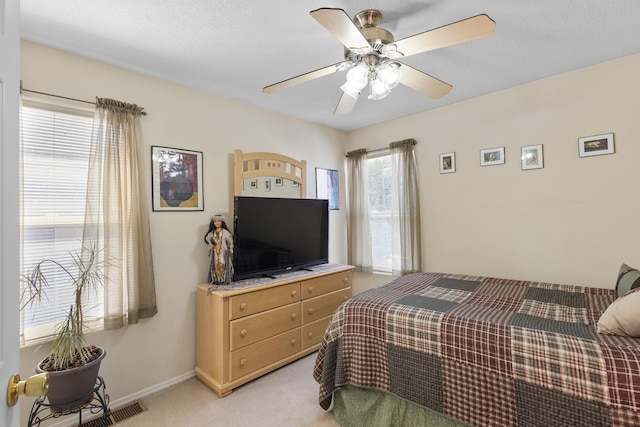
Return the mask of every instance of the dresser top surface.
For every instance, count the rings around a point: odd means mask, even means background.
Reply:
[[[276,275],[273,277],[262,277],[254,278],[233,282],[227,285],[217,285],[201,284],[197,285],[197,289],[205,290],[211,293],[218,293],[222,295],[229,295],[259,288],[281,285],[323,276],[329,274],[353,270],[355,268],[350,265],[328,263],[310,267],[306,270],[297,270]]]

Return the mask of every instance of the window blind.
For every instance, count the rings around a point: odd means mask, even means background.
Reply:
[[[53,259],[61,263],[76,275],[70,254],[80,253],[84,222],[84,213],[93,117],[93,113],[85,110],[76,110],[33,102],[23,101],[21,113],[21,270],[24,275],[36,263],[45,259]],[[21,313],[21,333],[23,345],[43,340],[54,334],[56,326],[68,312],[74,300],[73,284],[63,271],[50,265],[45,271],[50,281],[43,300],[23,309]],[[97,328],[97,321],[103,314],[103,294],[89,294],[85,307],[85,318],[97,320],[93,326]]]

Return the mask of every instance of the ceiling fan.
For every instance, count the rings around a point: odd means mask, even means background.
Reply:
[[[344,91],[333,114],[344,114],[352,111],[361,92],[368,84],[369,88],[368,98],[374,100],[381,99],[388,95],[393,87],[400,83],[434,99],[444,96],[451,90],[452,86],[434,77],[398,61],[400,58],[487,37],[493,34],[495,27],[495,22],[485,14],[479,15],[418,34],[396,41],[390,32],[378,26],[382,20],[382,15],[379,10],[369,9],[359,12],[352,20],[343,9],[321,8],[310,12],[311,16],[336,37],[344,46],[344,61],[264,87],[263,92],[269,94],[339,71],[347,70],[347,82],[340,88]]]

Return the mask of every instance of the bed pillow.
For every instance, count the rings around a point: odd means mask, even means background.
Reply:
[[[618,298],[628,293],[632,289],[640,287],[640,271],[629,266],[623,263],[620,267],[616,284],[616,297]]]
[[[598,321],[597,328],[597,333],[625,336],[640,338],[640,310],[637,309],[640,307],[640,286],[632,289],[624,295],[618,298],[607,308]]]

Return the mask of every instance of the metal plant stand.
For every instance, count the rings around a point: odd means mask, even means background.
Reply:
[[[92,414],[98,414],[102,411],[102,417],[99,419],[103,422],[102,426],[109,426],[111,423],[109,418],[110,412],[108,405],[109,401],[109,397],[106,393],[106,387],[103,378],[98,376],[93,391],[87,395],[85,403],[79,405],[70,409],[61,410],[61,408],[45,402],[46,396],[41,396],[37,398],[32,407],[28,423],[28,427],[39,426],[43,421],[77,413],[79,418],[78,426],[82,426],[82,411],[86,409]]]

